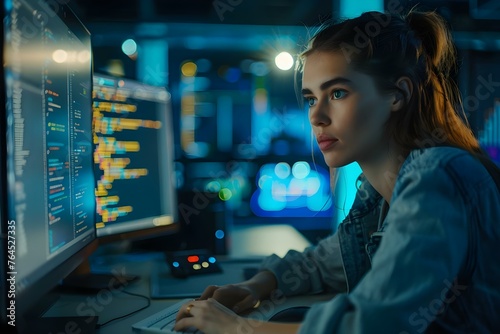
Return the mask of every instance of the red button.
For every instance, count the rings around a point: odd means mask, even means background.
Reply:
[[[199,257],[197,256],[188,256],[187,260],[188,260],[189,263],[194,263],[199,261]]]

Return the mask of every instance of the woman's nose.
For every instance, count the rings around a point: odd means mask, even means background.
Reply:
[[[312,126],[316,126],[318,127],[323,126],[327,126],[331,124],[331,121],[329,113],[329,108],[327,103],[318,103],[319,104],[314,107],[310,108],[309,115],[309,119]]]

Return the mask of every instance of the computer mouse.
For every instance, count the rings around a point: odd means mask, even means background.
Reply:
[[[307,312],[310,308],[311,307],[303,306],[294,306],[296,307],[291,307],[278,312],[272,316],[269,320],[269,321],[276,322],[301,322],[304,318]]]

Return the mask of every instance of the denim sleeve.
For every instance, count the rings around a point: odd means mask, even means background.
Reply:
[[[387,227],[378,250],[373,258],[372,267],[350,294],[339,294],[330,301],[313,306],[306,317],[298,333],[422,333],[448,303],[452,303],[464,288],[456,283],[456,278],[466,258],[467,240],[467,228],[465,202],[461,189],[443,168],[430,168],[423,170],[408,172],[400,177],[394,190],[390,208],[386,219]]]
[[[318,293],[327,290],[335,292],[342,292],[346,291],[346,281],[341,258],[338,235],[335,234],[317,243],[318,245],[307,248],[304,252],[290,251],[282,258],[275,255],[270,256],[264,260],[261,266],[261,270],[269,270],[275,275],[278,283],[278,289],[287,296],[311,293],[309,294]]]

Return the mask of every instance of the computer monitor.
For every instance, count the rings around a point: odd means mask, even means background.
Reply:
[[[100,243],[120,239],[130,240],[178,232],[177,215],[177,204],[174,165],[173,127],[169,92],[163,87],[150,86],[131,79],[118,78],[95,73],[93,78],[94,166],[96,181],[96,228]]]
[[[19,327],[30,322],[27,318],[30,310],[41,301],[46,299],[46,294],[81,263],[96,248],[94,179],[92,155],[92,62],[90,34],[65,3],[31,0],[9,0],[2,3],[3,32],[2,73],[2,94],[5,113],[2,117],[2,159],[0,183],[2,187],[2,235],[8,246],[1,250],[6,259],[8,282],[2,277],[2,291],[9,294],[3,299],[7,306],[14,305],[3,318]]]

